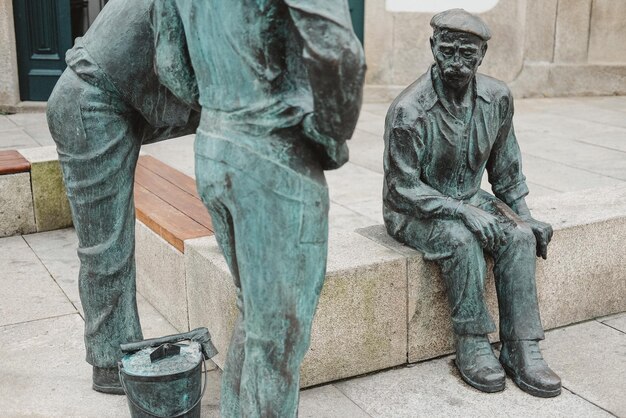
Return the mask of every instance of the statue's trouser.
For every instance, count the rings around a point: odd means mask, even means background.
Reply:
[[[137,311],[135,276],[134,243],[135,219],[133,196],[133,179],[141,142],[143,118],[119,98],[106,82],[98,86],[85,82],[68,68],[61,77],[48,103],[49,126],[56,144],[79,244],[78,253],[80,261],[79,290],[85,317],[85,338],[87,361],[96,367],[115,367],[121,356],[120,343],[143,339]]]
[[[196,175],[199,192],[212,217],[216,235],[239,291],[239,315],[231,342],[222,379],[221,410],[222,417],[294,417],[297,413],[300,365],[309,346],[311,325],[325,276],[328,227],[328,193],[322,170],[316,167],[316,175],[311,177],[295,171],[272,158],[239,145],[238,138],[215,138],[204,133],[201,126],[196,137]],[[301,161],[303,165],[316,166],[316,161]]]
[[[470,232],[461,220],[447,219],[407,219],[404,224],[392,225],[392,229],[397,229],[398,239],[423,252],[426,260],[433,260],[439,265],[445,282],[454,331],[456,335],[483,335],[497,331],[484,300],[484,282],[486,275],[485,251],[494,258],[494,272],[500,319],[500,339],[507,341],[544,339],[544,334],[540,319],[535,280],[536,258],[536,240],[531,229],[504,203],[481,189],[468,203],[479,207],[496,216],[505,230],[508,243],[492,250],[484,250],[476,236]]]

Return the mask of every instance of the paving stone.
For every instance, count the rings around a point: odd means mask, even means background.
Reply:
[[[382,190],[383,175],[348,162],[341,169],[326,172],[326,176],[331,200],[348,207],[353,203],[368,201],[381,198]]]
[[[601,322],[605,324],[622,332],[626,333],[626,313],[619,313],[621,314],[614,315],[608,318],[601,320]]]
[[[137,287],[138,291],[153,306],[180,332],[189,331],[185,266],[183,254],[160,237],[141,222],[136,221],[136,255]]]
[[[300,395],[299,411],[298,416],[301,418],[337,418],[341,417],[360,418],[366,418],[370,416],[366,413],[355,404],[333,385],[327,385],[315,388],[303,390]]]
[[[404,363],[406,358],[406,263],[403,257],[357,234],[338,231],[331,236],[326,280],[322,291],[311,334],[311,347],[303,362],[301,381],[303,387],[356,375]],[[237,313],[235,305],[235,288],[224,260],[218,248],[214,236],[186,241],[186,262],[188,285],[189,315],[191,327],[206,326],[210,329],[215,343],[220,353],[214,361],[222,368]]]
[[[617,179],[626,181],[626,153],[621,151],[613,150],[590,144],[580,142],[574,145],[572,141],[559,139],[545,138],[527,139],[523,146],[523,151],[525,155],[530,155],[563,164],[593,173]]]
[[[357,165],[364,167],[378,173],[383,173],[383,164],[384,140],[382,135],[375,135],[365,131],[357,130],[349,143],[350,151],[350,162]]]
[[[22,148],[37,147],[40,145],[31,137],[20,127],[13,126],[15,127],[0,131],[0,149],[5,150],[20,149]]]
[[[348,208],[368,218],[370,221],[369,225],[375,224],[379,224],[383,223],[383,215],[382,200],[379,196],[379,198],[361,202],[353,203],[348,206]],[[382,195],[382,189],[380,194]]]
[[[564,192],[572,192],[590,189],[606,188],[607,187],[624,185],[624,180],[613,178],[600,174],[591,172],[548,159],[547,156],[537,156],[525,154],[522,157],[523,170],[526,177],[530,182],[546,187]]]
[[[0,344],[4,353],[0,358],[0,410],[3,416],[12,417],[95,417],[99,418],[129,416],[125,397],[99,394],[91,389],[91,367],[84,359],[83,332],[84,324],[79,314],[74,314],[0,328]]]
[[[0,175],[0,237],[31,233],[36,230],[35,219],[32,197],[31,186],[30,173],[18,173],[12,174]]]
[[[362,214],[333,202],[331,201],[329,215],[329,235],[339,231],[344,231],[351,232],[357,229],[366,227],[372,225],[372,220]]]
[[[0,302],[0,326],[52,317],[77,312],[34,253],[21,237],[0,238],[0,267]]]
[[[2,131],[16,128],[17,124],[16,126],[7,116],[3,115],[0,114],[0,136],[2,135]]]
[[[597,405],[618,416],[626,416],[626,396],[624,396],[624,373],[626,369],[626,334],[596,321],[590,321],[584,323],[548,332],[543,347],[544,358],[561,378],[564,386],[581,397]]]
[[[72,223],[71,212],[63,180],[57,152],[54,146],[18,150],[31,164],[31,174],[32,192],[37,230],[39,232],[70,227]]]
[[[569,417],[573,416],[596,417],[611,417],[608,413],[566,390],[559,397],[548,399],[536,398],[523,392],[508,378],[504,392],[492,394],[483,393],[470,387],[462,381],[453,363],[453,356],[418,364],[413,367],[405,367],[335,384],[342,392],[372,417],[521,417]]]
[[[81,313],[83,312],[78,289],[78,277],[80,265],[77,253],[78,240],[74,228],[68,228],[23,236],[25,240],[45,266],[59,286]]]
[[[7,116],[13,123],[19,126],[25,127],[42,126],[47,126],[47,118],[45,112],[24,112],[22,113],[18,113],[12,114]]]

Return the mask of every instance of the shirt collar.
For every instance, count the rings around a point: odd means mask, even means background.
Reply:
[[[438,77],[437,69],[435,64],[433,64],[427,73],[426,85],[422,96],[418,99],[426,111],[430,109],[439,101],[441,101],[436,91],[435,84],[438,81],[434,78]],[[473,81],[476,91],[476,95],[489,104],[491,99],[484,83],[482,83],[479,77],[475,77]]]

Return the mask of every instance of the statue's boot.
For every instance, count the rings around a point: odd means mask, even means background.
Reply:
[[[459,335],[456,339],[456,357],[455,362],[464,381],[475,388],[484,392],[495,392],[502,391],[505,386],[505,372],[495,356],[487,337],[484,335]]]
[[[124,395],[125,393],[121,385],[119,376],[119,372],[117,368],[102,368],[94,366],[93,369],[93,375],[92,386],[93,390],[104,393],[119,395]]]
[[[522,390],[534,396],[547,398],[556,396],[561,393],[561,379],[548,366],[543,358],[537,341],[503,341],[500,356],[500,360],[505,370],[517,385]]]

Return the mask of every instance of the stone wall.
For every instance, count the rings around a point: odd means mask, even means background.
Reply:
[[[492,29],[493,34],[481,72],[506,81],[517,97],[626,94],[626,25],[622,24],[626,16],[626,2],[610,0],[500,0],[494,8],[480,15]],[[366,101],[388,101],[393,99],[400,91],[423,73],[433,61],[428,39],[431,35],[430,21],[431,13],[388,12],[385,7],[385,0],[367,0],[366,4],[365,49],[368,65]]]
[[[15,43],[15,35],[12,0],[0,0],[0,105],[12,106],[17,104],[20,99],[17,66],[17,59]]]

